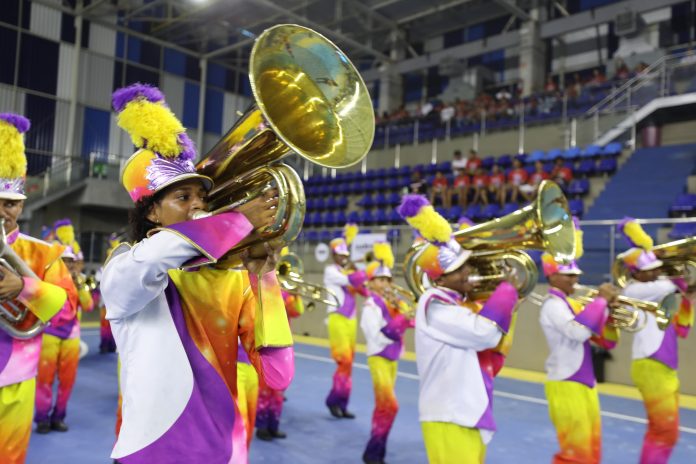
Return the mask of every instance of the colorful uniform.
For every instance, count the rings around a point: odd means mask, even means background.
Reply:
[[[633,343],[631,372],[633,381],[641,393],[648,418],[648,426],[644,439],[640,461],[641,464],[659,464],[668,462],[671,453],[678,440],[679,428],[679,409],[678,348],[677,337],[685,338],[693,324],[693,312],[690,302],[684,297],[679,311],[665,330],[659,329],[655,316],[651,313],[639,312],[641,319],[639,324],[645,324],[644,328],[635,334]],[[677,291],[677,286],[669,280],[659,280],[648,282],[630,280],[623,291],[623,295],[646,301],[658,302],[667,295]]]
[[[326,400],[326,406],[331,407],[336,406],[345,412],[349,400],[352,383],[351,374],[355,349],[357,328],[355,295],[364,291],[363,285],[366,279],[365,273],[361,271],[346,272],[338,264],[331,264],[325,268],[324,277],[324,285],[337,296],[339,308],[328,306],[328,331],[332,357],[338,365],[334,375],[332,388]]]
[[[237,402],[241,417],[244,423],[245,429],[247,450],[249,449],[253,435],[256,420],[257,404],[259,393],[259,377],[240,340],[238,344],[237,375]]]
[[[389,433],[398,411],[398,403],[395,392],[395,385],[397,373],[398,361],[403,350],[403,334],[407,328],[413,327],[413,321],[406,318],[396,309],[376,293],[370,291],[370,296],[364,303],[360,324],[366,340],[367,348],[368,364],[372,379],[375,398],[375,407],[373,413],[370,439],[363,454],[364,461],[383,461],[386,453],[386,444]]]
[[[41,346],[41,335],[26,340],[14,339],[4,331],[0,329],[0,454],[3,464],[24,463],[30,436],[36,389],[35,378],[37,373]],[[24,287],[18,298],[27,308],[43,322],[47,322],[59,313],[55,320],[73,317],[74,307],[69,303],[68,295],[74,296],[74,287],[68,270],[60,258],[64,248],[60,245],[47,243],[22,234],[17,229],[8,235],[8,243],[12,249],[34,272],[40,280],[24,277]]]
[[[77,312],[75,316],[59,325],[53,324],[46,328],[43,336],[37,382],[35,422],[55,421],[62,421],[66,415],[67,404],[75,381],[79,359],[80,343],[80,320],[82,311],[93,311],[93,301],[89,289],[81,288],[76,290],[78,297],[76,302],[72,302],[73,306],[77,302]],[[55,405],[53,405],[53,383],[57,376],[58,382],[57,395]]]
[[[548,378],[545,389],[551,419],[556,429],[560,450],[554,457],[553,462],[599,463],[601,458],[601,425],[598,394],[595,386],[596,382],[593,369],[590,340],[595,333],[593,341],[607,349],[614,347],[619,333],[605,324],[608,318],[607,302],[604,298],[598,297],[584,307],[576,301],[566,297],[564,293],[558,289],[551,287],[547,298],[541,306],[540,322],[548,343],[550,353],[545,364]]]
[[[415,322],[417,366],[420,378],[419,413],[428,459],[431,464],[443,464],[451,462],[452,456],[466,457],[466,462],[483,462],[485,458],[485,449],[496,428],[492,410],[492,378],[484,373],[477,352],[497,347],[504,333],[510,328],[513,311],[517,302],[517,292],[508,282],[502,282],[480,310],[476,304],[466,302],[460,294],[452,290],[436,287],[427,290],[419,300]]]
[[[105,268],[102,280],[102,293],[118,348],[121,363],[120,380],[123,399],[122,411],[123,423],[111,456],[123,464],[160,462],[179,463],[204,462],[208,464],[247,462],[245,427],[235,400],[237,385],[237,346],[235,342],[239,336],[254,367],[270,386],[280,389],[286,388],[292,378],[294,366],[291,335],[275,271],[258,277],[245,271],[200,267],[193,271],[178,269],[185,265],[215,262],[254,229],[242,214],[232,212],[201,219],[174,224],[130,247],[123,245],[115,251]]]
[[[258,408],[256,411],[256,428],[263,429],[273,432],[278,432],[279,426],[284,400],[284,390],[273,389],[269,386],[261,379],[258,390]],[[285,307],[289,319],[297,317],[304,313],[304,306],[301,298],[283,291],[282,292]]]

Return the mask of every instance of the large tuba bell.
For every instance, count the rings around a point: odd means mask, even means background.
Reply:
[[[10,301],[4,300],[0,302],[0,329],[2,329],[12,337],[19,339],[29,339],[34,337],[40,333],[44,328],[44,324],[32,313],[28,309],[23,303],[17,300]],[[35,273],[28,266],[12,249],[7,242],[4,226],[5,219],[0,218],[0,279],[4,278],[5,272],[11,272],[24,277],[30,277],[39,280]]]
[[[323,167],[342,168],[356,164],[366,156],[372,144],[375,128],[373,108],[367,89],[359,73],[342,51],[326,38],[312,30],[298,25],[277,25],[266,30],[257,38],[251,53],[249,78],[255,102],[197,166],[198,172],[213,178],[216,186],[209,194],[209,214],[215,214],[232,209],[260,195],[269,186],[277,187],[279,200],[275,223],[254,240],[245,242],[228,254],[269,241],[278,247],[296,238],[302,226],[305,210],[305,201],[302,183],[294,169],[278,161],[292,152]]]
[[[575,254],[575,231],[567,200],[559,186],[552,181],[543,181],[539,186],[535,200],[531,204],[508,215],[456,232],[454,236],[461,246],[473,252],[467,263],[475,269],[475,273],[469,277],[478,284],[473,295],[469,295],[474,299],[484,299],[493,291],[502,280],[511,277],[521,297],[527,296],[534,288],[538,279],[538,272],[535,262],[521,249],[535,249],[544,250],[552,255],[559,262],[567,262],[573,259]],[[413,246],[406,255],[405,264],[405,279],[410,289],[419,296],[425,291],[424,272],[415,265],[418,257],[428,244],[421,243]]]
[[[656,256],[664,262],[662,269],[667,276],[672,277],[683,277],[690,288],[696,287],[696,237],[691,237],[682,239],[655,246],[652,250]],[[612,267],[612,276],[618,287],[625,287],[626,283],[630,277],[627,269],[620,258],[616,257]]]
[[[289,293],[317,302],[336,307],[340,306],[337,297],[332,291],[325,287],[317,284],[313,284],[305,281],[302,276],[304,272],[303,263],[301,259],[294,253],[288,253],[280,258],[276,266],[277,278],[282,289]]]

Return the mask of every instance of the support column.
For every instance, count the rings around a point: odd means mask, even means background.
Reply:
[[[200,159],[206,153],[203,145],[204,141],[205,106],[206,101],[207,81],[207,59],[203,57],[200,61],[201,74],[201,78],[199,90],[199,100],[197,138],[196,143]]]
[[[390,112],[401,105],[403,97],[403,88],[402,77],[391,64],[399,61],[405,59],[405,50],[403,44],[399,41],[398,33],[394,30],[390,35],[390,40],[392,45],[390,53],[391,63],[385,62],[380,67],[380,79],[379,102],[378,111],[380,115],[385,111]]]
[[[519,67],[520,77],[522,84],[523,95],[528,95],[543,88],[545,79],[546,54],[547,52],[545,44],[540,35],[540,17],[543,13],[543,8],[533,8],[530,12],[531,20],[524,23],[520,29],[520,44]]]
[[[78,0],[76,6],[75,27],[76,31],[75,35],[74,56],[72,65],[71,90],[69,107],[68,122],[65,152],[67,167],[66,173],[68,185],[70,185],[71,172],[72,168],[72,157],[74,154],[74,138],[76,125],[77,109],[77,104],[79,88],[80,61],[83,25],[83,20],[84,0]]]

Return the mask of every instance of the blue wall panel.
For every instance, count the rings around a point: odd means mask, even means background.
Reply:
[[[221,89],[226,89],[226,69],[220,65],[213,63],[208,63],[207,76],[207,84],[217,87]]]
[[[126,49],[127,56],[127,60],[135,62],[140,62],[141,54],[141,40],[135,37],[129,36],[127,42],[127,51]]]
[[[182,122],[185,127],[190,128],[198,128],[199,98],[199,85],[187,81],[184,85],[184,108]]]
[[[59,51],[59,43],[41,38],[30,34],[23,33],[21,42],[20,53],[19,85],[25,88],[55,95],[57,87],[57,82]]]
[[[34,95],[26,95],[24,114],[30,119],[32,127],[25,135],[25,141],[28,165],[28,175],[38,174],[51,164],[51,157],[46,154],[40,154],[33,150],[51,153],[53,149],[56,104],[54,100]]]
[[[82,156],[88,158],[91,152],[104,156],[108,154],[110,124],[110,112],[89,107],[85,107],[83,122]]]
[[[14,81],[14,76],[16,53],[16,47],[17,33],[10,29],[0,26],[0,44],[2,44],[2,52],[0,55],[0,82],[12,85]]]
[[[206,89],[205,118],[204,131],[209,133],[220,134],[222,133],[222,123],[224,99],[224,92],[208,88]]]
[[[179,76],[185,76],[186,72],[186,55],[176,50],[165,48],[164,51],[164,63],[163,67],[165,71]]]

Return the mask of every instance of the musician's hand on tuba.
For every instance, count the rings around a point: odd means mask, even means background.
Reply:
[[[620,294],[620,290],[616,287],[610,283],[602,283],[598,288],[598,295],[606,300],[610,306],[613,305]]]
[[[271,226],[275,220],[278,203],[278,193],[277,189],[268,189],[261,195],[246,203],[239,206],[235,210],[245,215],[254,228],[256,232],[260,232],[267,227]]]
[[[275,272],[278,260],[280,256],[280,251],[282,247],[275,248],[268,242],[264,242],[263,244],[266,254],[262,257],[252,256],[250,249],[246,249],[242,251],[241,256],[244,267],[251,273],[258,275],[264,275],[269,272]]]
[[[22,278],[14,272],[0,265],[0,301],[7,300],[15,300],[21,292],[24,286],[24,282]]]

